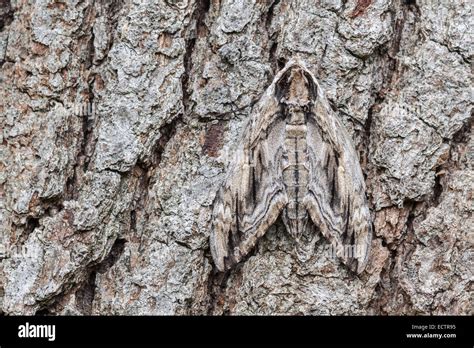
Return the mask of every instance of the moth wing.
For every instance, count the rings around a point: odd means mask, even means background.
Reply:
[[[287,197],[281,176],[282,144],[284,144],[285,124],[284,119],[278,115],[277,103],[268,96],[263,98],[256,111],[250,119],[241,142],[229,169],[224,184],[217,193],[214,203],[213,214],[213,224],[210,240],[211,253],[218,270],[224,271],[230,268],[241,260],[255,245],[258,239],[262,237],[271,225],[276,221],[287,201]]]
[[[314,108],[308,120],[308,151],[310,167],[310,177],[308,194],[306,200],[306,207],[314,224],[319,227],[322,234],[335,247],[337,256],[352,269],[358,273],[362,272],[367,264],[372,234],[370,219],[370,213],[365,195],[365,183],[356,152],[350,138],[342,124],[332,112],[329,107],[324,105],[321,98]]]

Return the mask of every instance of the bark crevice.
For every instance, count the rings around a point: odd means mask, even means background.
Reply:
[[[97,273],[103,274],[107,272],[120,258],[124,251],[127,240],[122,238],[117,238],[111,248],[107,256],[99,263],[89,268],[88,275],[85,280],[77,289],[74,293],[75,295],[75,303],[77,308],[82,315],[89,315],[93,314],[93,305],[95,294]]]

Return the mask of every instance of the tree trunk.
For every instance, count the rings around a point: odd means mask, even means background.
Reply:
[[[0,176],[0,313],[16,314],[472,314],[473,246],[473,207],[472,72],[472,16],[469,1],[417,0],[345,0],[251,1],[167,0],[145,1],[115,0],[84,0],[50,1],[0,0],[1,113],[2,117]],[[374,230],[370,259],[366,270],[359,276],[325,252],[328,241],[321,237],[310,260],[299,261],[294,252],[294,242],[280,221],[270,228],[249,257],[230,272],[217,273],[209,251],[212,204],[247,117],[279,69],[291,57],[299,57],[311,68],[335,111],[353,138],[365,177]]]

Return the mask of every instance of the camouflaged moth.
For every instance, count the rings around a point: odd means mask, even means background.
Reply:
[[[365,194],[365,184],[357,155],[350,137],[330,107],[316,79],[303,62],[291,59],[277,75],[253,110],[246,126],[235,156],[230,164],[225,181],[217,193],[213,207],[213,224],[210,240],[211,252],[218,270],[226,271],[242,260],[280,216],[290,235],[298,240],[307,229],[312,233],[319,233],[334,246],[338,257],[352,269],[358,273],[362,272],[366,266],[372,237],[370,215]],[[343,252],[346,245],[358,247],[359,252],[352,255]]]

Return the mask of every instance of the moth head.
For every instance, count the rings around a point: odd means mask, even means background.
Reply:
[[[308,71],[303,67],[296,63],[289,66],[283,74],[276,84],[276,95],[280,103],[285,103],[289,108],[304,109],[312,106],[316,100],[317,96],[317,89],[315,81]]]

